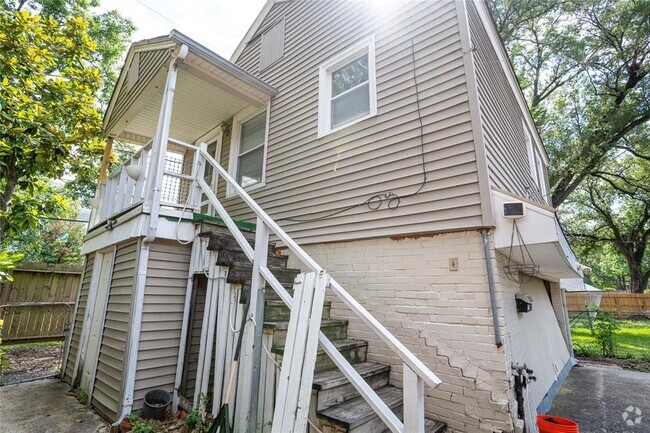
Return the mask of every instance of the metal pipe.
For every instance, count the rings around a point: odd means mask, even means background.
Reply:
[[[495,335],[495,343],[497,347],[501,347],[503,344],[498,321],[497,312],[496,294],[495,293],[493,272],[491,264],[491,259],[488,234],[488,230],[484,228],[481,232],[482,236],[488,284],[492,314],[492,319]]]

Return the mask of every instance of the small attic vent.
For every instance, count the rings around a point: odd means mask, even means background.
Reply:
[[[264,69],[282,57],[284,53],[284,44],[285,22],[284,18],[276,23],[262,34],[261,38],[260,61],[260,70]]]
[[[522,202],[507,202],[503,204],[503,217],[505,218],[516,219],[521,218],[525,216],[525,204]]]
[[[127,89],[131,90],[138,80],[139,76],[139,61],[140,53],[135,53],[130,65],[127,75]]]

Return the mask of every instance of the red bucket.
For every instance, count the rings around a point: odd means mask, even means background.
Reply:
[[[537,415],[537,425],[539,429],[540,433],[579,433],[578,424],[570,420],[564,418],[548,415]]]

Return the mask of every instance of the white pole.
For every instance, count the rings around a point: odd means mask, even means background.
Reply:
[[[197,227],[195,234],[189,268],[184,306],[178,356],[177,359],[177,364],[172,402],[172,412],[176,415],[179,401],[179,391],[182,380],[188,332],[192,293],[193,289],[196,257],[200,254],[201,242],[196,241],[199,229]]]
[[[138,357],[142,314],[145,294],[147,271],[150,249],[150,244],[146,242],[141,242],[140,253],[138,260],[138,267],[135,284],[135,289],[131,325],[131,333],[129,337],[129,344],[127,348],[127,359],[126,366],[125,385],[123,397],[121,419],[128,415],[132,411],[136,371]]]

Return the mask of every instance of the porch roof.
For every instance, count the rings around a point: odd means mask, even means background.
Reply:
[[[177,31],[173,30],[170,34],[134,43],[129,50],[104,118],[104,134],[136,143],[146,143],[152,138],[155,132],[163,96],[168,68],[174,54],[185,44],[188,48],[188,53],[179,69],[175,90],[170,135],[178,139],[192,143],[221,123],[248,106],[264,106],[277,93],[275,89],[197,42]]]

